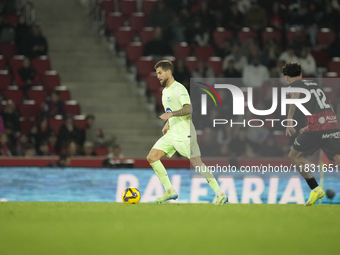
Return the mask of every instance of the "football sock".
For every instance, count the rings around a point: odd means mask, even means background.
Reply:
[[[318,185],[318,184],[314,177],[310,179],[307,179],[306,181],[312,191],[314,189],[319,186]]]
[[[207,181],[210,186],[214,191],[217,196],[220,196],[222,193],[220,189],[219,185],[217,181],[213,175],[207,168],[205,164],[203,163],[200,167],[200,168],[199,172],[205,177]]]
[[[166,190],[170,189],[173,190],[172,185],[168,177],[168,175],[164,166],[163,165],[159,159],[158,161],[151,163],[150,164],[154,170],[156,174],[159,178],[163,185]]]

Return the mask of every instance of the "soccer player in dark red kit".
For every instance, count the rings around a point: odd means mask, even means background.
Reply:
[[[323,198],[325,194],[324,190],[319,186],[309,168],[310,167],[303,156],[310,155],[314,153],[321,148],[329,160],[334,160],[339,167],[340,163],[340,132],[336,116],[322,88],[313,80],[302,80],[301,65],[292,62],[287,64],[283,67],[282,72],[288,85],[291,87],[303,88],[308,90],[311,94],[311,99],[303,106],[312,114],[307,116],[307,126],[300,130],[300,134],[295,140],[293,147],[288,155],[290,159],[295,165],[311,189],[311,193],[309,198],[305,205],[307,206],[312,205],[319,199]],[[296,104],[291,104],[288,112],[287,119],[289,119],[286,131],[286,135],[292,136],[296,131],[293,127],[293,118],[296,108]],[[291,98],[296,99],[300,98],[300,93],[292,93]],[[306,95],[301,95],[302,99]]]

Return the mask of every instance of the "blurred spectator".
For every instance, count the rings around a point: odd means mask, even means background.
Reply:
[[[11,145],[9,141],[8,137],[6,133],[2,133],[1,135],[0,133],[0,156],[8,156],[8,157],[16,155],[15,150]]]
[[[57,136],[55,132],[52,132],[48,138],[48,140],[47,141],[49,150],[52,155],[57,155],[56,147],[57,143]]]
[[[33,25],[31,31],[30,35],[26,38],[25,43],[26,44],[25,55],[31,57],[29,58],[34,58],[38,56],[45,55],[47,55],[48,51],[48,48],[47,41],[43,35],[42,35],[40,27],[36,25]]]
[[[32,158],[36,156],[36,150],[34,146],[32,145],[28,145],[30,146],[26,147],[24,157],[27,158]]]
[[[247,131],[245,128],[241,128],[241,129],[235,131],[234,138],[230,141],[229,146],[230,150],[233,152],[236,157],[253,157],[254,153],[251,146],[251,142],[248,140],[247,135]]]
[[[49,149],[49,146],[47,141],[46,140],[42,140],[44,141],[41,141],[39,146],[38,153],[39,156],[51,156],[52,154]]]
[[[186,32],[187,41],[190,45],[195,46],[206,46],[210,44],[210,39],[209,30],[206,28],[202,26],[202,23],[200,19],[196,17],[194,20],[192,25],[188,27],[188,28]]]
[[[215,18],[208,6],[208,5],[207,1],[203,0],[204,1],[201,1],[199,10],[197,14],[198,19],[202,21],[202,27],[208,30],[212,30],[215,26]]]
[[[224,26],[225,28],[233,30],[235,32],[239,31],[243,26],[243,18],[244,20],[242,13],[238,10],[237,5],[236,3],[232,3],[230,7],[230,8],[227,9],[225,14],[224,17]]]
[[[190,72],[187,67],[183,58],[177,58],[174,67],[174,71],[173,75],[176,81],[180,82],[182,84],[188,89],[190,86],[190,80],[191,76]]]
[[[244,14],[251,8],[251,0],[240,0],[236,1],[237,3],[237,7],[240,12]]]
[[[27,134],[25,133],[21,133],[18,139],[17,146],[17,151],[19,155],[23,156],[26,149],[28,147],[31,145],[31,142],[30,142]]]
[[[38,125],[39,124],[35,123],[31,126],[29,134],[28,135],[29,140],[33,145],[38,146],[37,142],[39,141]]]
[[[228,63],[227,68],[224,70],[223,75],[224,73],[224,77],[229,78],[240,78],[242,77],[241,72],[238,71],[235,67],[234,61],[232,60],[231,59]]]
[[[305,47],[304,47],[301,52],[301,55],[299,59],[299,64],[300,64],[302,68],[302,72],[304,75],[316,77],[316,62],[314,58],[310,53],[309,49]]]
[[[218,149],[216,139],[216,134],[213,129],[207,127],[207,128],[204,129],[204,131],[202,139],[199,143],[202,156],[205,157],[216,157],[218,154]]]
[[[119,145],[115,145],[112,150],[112,158],[115,159],[120,159],[124,158],[124,156],[121,151],[121,149]]]
[[[262,86],[265,80],[269,79],[269,73],[268,68],[260,64],[260,62],[258,58],[253,58],[251,64],[248,65],[244,68],[242,76],[244,85],[250,87],[258,87],[258,88]]]
[[[23,15],[21,15],[18,20],[18,22],[15,29],[15,41],[18,48],[18,54],[20,55],[24,55],[25,53],[25,49],[26,45],[25,44],[25,40],[29,34],[31,30],[31,27],[26,23],[25,18]]]
[[[49,117],[53,117],[56,115],[60,115],[65,116],[64,103],[60,98],[60,94],[59,91],[52,91],[50,96],[47,99],[43,109],[45,115]]]
[[[271,37],[267,40],[265,41],[264,48],[265,55],[267,56],[268,60],[268,66],[272,67],[275,66],[276,62],[279,57],[281,52],[281,48],[276,38],[272,37]]]
[[[269,136],[265,143],[261,145],[260,150],[260,155],[264,157],[282,157],[284,156],[283,152],[280,147],[276,142],[273,136]]]
[[[72,141],[70,142],[69,143],[67,147],[67,152],[70,157],[78,156],[82,155],[80,153],[80,149],[78,144],[76,142]]]
[[[0,114],[0,134],[3,133],[4,133],[5,129],[4,122],[2,117]]]
[[[232,44],[231,40],[230,40],[226,38],[225,39],[219,48],[217,49],[216,54],[218,56],[223,59],[227,56],[231,54],[232,50]]]
[[[329,53],[330,57],[340,57],[340,32],[338,32],[334,41],[330,46],[329,49]]]
[[[206,64],[203,60],[198,60],[197,65],[195,69],[192,73],[192,77],[195,78],[212,78],[214,77],[214,73],[212,69],[208,66]]]
[[[321,17],[318,22],[318,26],[321,28],[323,28],[323,27],[332,29],[334,31],[338,31],[338,25],[340,22],[340,16],[339,11],[335,10],[330,3],[329,3],[325,5],[325,11],[320,13],[321,15]]]
[[[247,64],[247,58],[243,55],[241,54],[240,47],[238,44],[235,44],[232,49],[232,53],[223,59],[223,70],[227,69],[228,64],[230,60],[233,60],[234,62],[235,67],[238,71],[242,71],[243,69]]]
[[[48,164],[47,167],[58,168],[62,168],[70,166],[71,159],[70,156],[64,153],[62,154],[61,154],[57,162],[53,162]]]
[[[15,32],[14,28],[10,26],[4,18],[4,16],[0,15],[0,43],[10,43],[14,42],[15,38]]]
[[[94,146],[92,142],[87,141],[84,143],[83,150],[83,151],[81,155],[84,156],[88,157],[97,156],[97,155],[94,150]]]
[[[20,67],[15,75],[15,79],[16,83],[19,87],[25,91],[29,89],[33,86],[39,84],[39,77],[35,68],[31,65],[31,61],[27,58],[25,57],[22,62],[22,67]]]
[[[59,131],[58,138],[56,146],[56,150],[57,152],[61,152],[62,148],[67,145],[70,141],[75,141],[79,146],[83,146],[84,140],[84,131],[80,129],[74,124],[74,120],[72,116],[71,115],[67,115],[64,120],[64,124],[61,126]]]
[[[185,24],[183,25],[187,26],[187,23],[188,25],[191,19],[191,14],[186,6],[182,6],[181,10],[180,8],[179,16],[182,24]]]
[[[36,147],[37,149],[40,145],[42,141],[47,141],[51,134],[54,132],[50,125],[49,120],[47,117],[42,117],[39,122],[38,127],[38,134],[36,143]]]
[[[282,61],[284,61],[286,63],[294,62],[298,62],[298,58],[295,54],[294,49],[290,44],[287,48],[287,50],[281,53],[280,57],[279,55],[279,60]]]
[[[257,2],[253,2],[251,5],[251,8],[245,13],[244,20],[244,24],[245,26],[255,30],[260,30],[264,29],[267,25],[267,15],[265,9],[260,6]]]
[[[172,20],[172,14],[170,9],[166,7],[164,1],[160,0],[155,4],[155,6],[149,15],[148,26],[154,27],[158,27],[167,28],[170,24],[170,20]]]
[[[276,1],[275,1],[272,6],[272,12],[269,18],[269,23],[270,27],[272,27],[276,29],[281,30],[283,27],[284,23],[283,19],[283,15],[284,14],[280,13],[280,2]]]
[[[3,121],[6,128],[6,126],[10,126],[12,127],[14,132],[20,131],[19,130],[19,115],[17,111],[15,110],[15,106],[11,100],[8,100],[4,108],[0,113],[3,119]]]
[[[100,146],[111,147],[115,145],[116,141],[116,137],[104,137],[104,133],[103,133],[102,129],[97,127],[95,121],[95,116],[93,115],[87,115],[85,119],[86,123],[85,134],[85,139],[87,142],[91,142],[94,146]]]
[[[171,39],[173,44],[183,42],[185,41],[185,26],[182,24],[179,16],[175,15],[172,19],[172,21],[170,27]]]
[[[169,43],[162,38],[162,30],[159,26],[154,29],[154,39],[153,39],[145,44],[144,51],[144,56],[152,56],[156,58],[160,58],[164,56],[168,56],[173,55],[173,52],[171,47]]]
[[[221,157],[227,158],[233,156],[233,154],[228,145],[226,144],[224,144],[220,146],[219,155],[219,156],[223,156]]]

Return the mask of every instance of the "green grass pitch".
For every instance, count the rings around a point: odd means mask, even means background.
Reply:
[[[144,204],[128,205],[116,203],[78,203],[32,202],[2,202],[0,206],[0,255],[34,255],[127,254],[168,254],[172,255],[187,254],[206,254],[210,255],[219,254],[308,254],[339,254],[340,246],[339,240],[340,228],[340,206],[334,205],[315,205],[311,207],[305,207],[301,205],[258,205],[228,204],[221,206],[215,206],[211,204]]]

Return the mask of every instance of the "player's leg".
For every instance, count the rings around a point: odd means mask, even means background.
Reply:
[[[161,163],[160,159],[166,155],[171,157],[174,154],[175,150],[171,144],[169,144],[169,142],[165,136],[162,137],[162,138],[158,140],[154,146],[150,151],[147,157],[147,161],[148,161],[165,188],[165,194],[161,197],[156,199],[156,202],[164,202],[170,199],[176,199],[178,198],[178,194],[176,192],[173,188],[164,165]]]
[[[200,156],[197,156],[189,159],[194,169],[198,170],[201,175],[206,178],[207,181],[209,185],[214,191],[216,195],[216,200],[215,204],[219,205],[228,202],[228,197],[222,192],[218,183],[216,179],[206,166],[202,161]]]
[[[190,161],[193,167],[199,171],[202,176],[206,178],[207,181],[210,186],[214,191],[217,197],[215,205],[216,204],[222,204],[228,202],[228,198],[227,197],[220,189],[219,185],[217,181],[213,175],[208,169],[202,161],[201,159],[201,155],[197,140],[193,139],[188,139],[183,141],[174,143],[175,149],[183,156],[187,157]]]
[[[321,187],[318,184],[312,173],[310,171],[309,166],[306,160],[301,156],[303,152],[297,151],[293,147],[288,156],[292,162],[296,165],[296,168],[302,176],[305,179],[311,190],[310,196],[306,203],[305,204],[306,206],[311,205],[313,205],[317,200],[322,198],[323,196],[324,198],[325,193]]]

